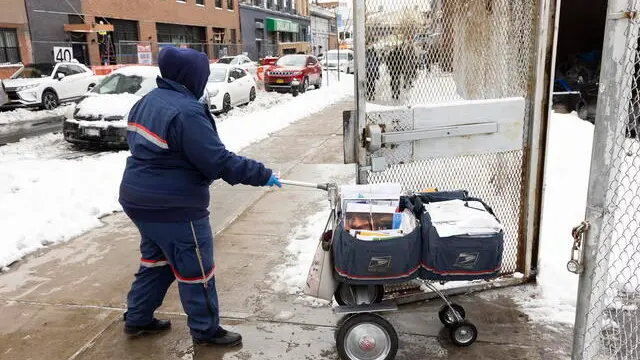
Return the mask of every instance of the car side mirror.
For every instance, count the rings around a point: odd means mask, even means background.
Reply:
[[[231,83],[235,81],[236,79],[233,77],[229,77],[228,82]]]
[[[56,75],[56,76],[58,80],[62,80],[66,75],[62,73],[58,72]]]
[[[87,89],[87,91],[91,91],[95,86],[95,84],[90,84]]]

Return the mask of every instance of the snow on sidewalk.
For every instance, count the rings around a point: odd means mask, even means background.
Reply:
[[[125,151],[69,160],[56,158],[68,151],[60,134],[50,134],[41,137],[25,139],[18,143],[0,147],[0,224],[3,233],[0,239],[0,268],[7,266],[27,254],[47,245],[68,240],[101,224],[99,217],[122,209],[118,202],[118,188],[129,152]],[[237,152],[249,145],[261,140],[293,123],[353,94],[353,76],[343,76],[343,80],[317,90],[312,90],[295,98],[288,94],[278,95],[283,99],[275,104],[260,106],[260,101],[256,101],[257,106],[249,105],[237,114],[233,113],[223,117],[217,123],[219,133],[229,150]]]

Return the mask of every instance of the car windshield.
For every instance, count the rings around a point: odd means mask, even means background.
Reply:
[[[226,80],[226,75],[227,69],[225,68],[212,68],[211,71],[210,75],[208,79],[208,82],[215,82],[213,83],[221,82],[225,82]]]
[[[114,73],[105,78],[101,83],[94,88],[91,92],[97,94],[119,94],[128,93],[140,96],[144,95],[156,87],[156,83],[155,78],[140,76],[142,75],[125,75],[118,73]]]
[[[37,64],[29,64],[23,67],[11,76],[11,79],[28,78],[38,78],[49,77],[52,73],[55,65],[48,63],[39,63]]]
[[[217,63],[224,64],[231,64],[231,62],[235,59],[232,57],[225,57],[218,60]]]
[[[337,52],[335,53],[328,53],[327,55],[327,59],[330,60],[338,60],[338,54]],[[341,52],[339,55],[340,60],[348,60],[348,53],[344,52]]]
[[[292,56],[285,56],[279,59],[276,63],[277,66],[294,66],[301,67],[305,66],[307,57],[303,55],[294,55]]]

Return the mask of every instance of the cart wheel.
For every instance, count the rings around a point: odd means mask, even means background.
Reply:
[[[356,315],[348,319],[338,330],[336,345],[341,359],[348,360],[389,360],[394,359],[398,349],[398,337],[396,332],[392,325],[386,320],[380,316],[374,314],[366,313]]]
[[[441,307],[438,314],[439,318],[443,325],[449,328],[453,327],[458,321],[458,317],[452,311],[455,310],[461,319],[464,320],[466,315],[464,308],[460,305],[455,303],[451,303],[451,307],[445,304]]]
[[[381,302],[384,295],[384,289],[383,285],[351,285],[343,283],[340,283],[334,295],[336,302],[340,305],[354,306],[357,305],[368,305]]]
[[[450,328],[450,338],[454,344],[458,346],[463,347],[469,346],[475,342],[478,334],[477,329],[473,324],[465,320],[461,322],[456,323],[453,327]]]

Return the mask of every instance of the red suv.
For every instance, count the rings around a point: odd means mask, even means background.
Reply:
[[[269,91],[288,92],[293,90],[295,79],[299,85],[299,92],[305,92],[310,85],[314,85],[316,89],[320,88],[322,84],[322,76],[321,67],[315,56],[297,54],[295,55],[286,55],[278,59],[274,67],[265,73],[265,90]]]

